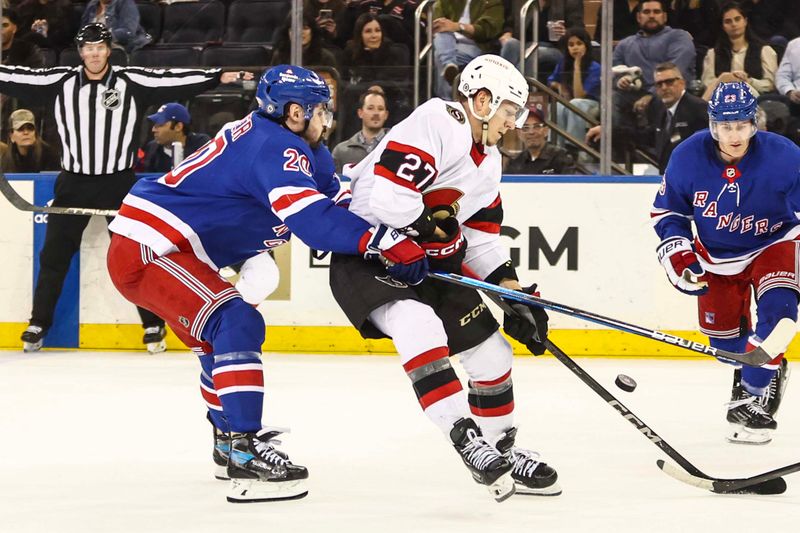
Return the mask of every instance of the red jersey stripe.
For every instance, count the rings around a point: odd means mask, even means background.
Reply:
[[[278,212],[289,207],[294,203],[304,198],[311,196],[320,194],[318,191],[310,189],[300,192],[281,196],[275,200],[272,204],[273,209]]]
[[[189,253],[193,253],[192,247],[186,238],[177,230],[164,221],[152,214],[127,204],[123,203],[119,211],[119,215],[145,224],[149,226],[165,237],[171,242],[182,252]]]
[[[227,387],[240,386],[263,386],[264,382],[263,375],[263,371],[259,370],[244,370],[240,371],[233,371],[225,372],[214,375],[213,379],[215,389],[220,390]]]
[[[418,193],[420,192],[416,185],[411,181],[399,177],[390,170],[380,164],[376,164],[374,168],[374,173],[379,176],[383,177],[398,185]]]

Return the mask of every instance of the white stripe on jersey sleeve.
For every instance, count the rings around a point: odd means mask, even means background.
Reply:
[[[327,197],[315,189],[308,187],[286,186],[282,187],[276,187],[269,192],[268,197],[273,213],[285,222],[286,218],[299,212],[310,205],[319,201],[327,199]]]
[[[60,81],[65,76],[70,74],[74,70],[70,67],[56,67],[49,69],[34,69],[22,66],[10,66],[4,68],[0,67],[0,82],[12,82],[16,84],[39,86],[45,86],[54,84]],[[49,71],[49,74],[41,74],[43,70]],[[13,73],[5,71],[9,68],[13,69]]]

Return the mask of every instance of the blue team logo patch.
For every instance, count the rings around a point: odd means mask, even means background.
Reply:
[[[708,324],[715,324],[715,313],[713,312],[705,312],[704,314],[705,318],[705,322]]]
[[[666,174],[663,175],[658,193],[661,196],[665,195],[667,186],[666,183]]]

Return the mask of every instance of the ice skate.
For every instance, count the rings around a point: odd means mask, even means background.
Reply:
[[[40,350],[43,344],[43,339],[46,333],[45,329],[39,326],[31,324],[26,329],[21,335],[21,339],[23,342],[23,348],[24,352],[36,352]]]
[[[556,470],[541,461],[538,453],[533,451],[520,448],[515,446],[517,428],[508,429],[497,443],[497,449],[513,464],[512,475],[515,484],[516,494],[548,496],[556,496],[561,494],[562,490],[557,481],[558,476]]]
[[[771,431],[777,429],[777,423],[769,413],[764,409],[761,397],[752,395],[742,386],[741,381],[737,380],[738,374],[735,374],[731,400],[728,404],[727,419],[731,426],[731,432],[726,439],[732,443],[762,445],[772,441]]]
[[[230,480],[227,471],[228,460],[230,453],[230,444],[231,442],[230,435],[222,431],[216,427],[210,417],[208,419],[212,426],[212,430],[214,446],[212,453],[212,458],[215,464],[214,477],[219,480]]]
[[[456,450],[460,455],[476,482],[487,486],[490,492],[497,502],[501,502],[513,495],[515,490],[514,481],[511,475],[512,464],[494,447],[489,444],[482,436],[481,431],[473,420],[461,418],[455,423],[450,433],[450,437]]]
[[[148,353],[153,354],[161,353],[166,351],[166,341],[165,343],[166,330],[164,326],[151,326],[144,329],[143,343],[146,345]]]
[[[766,412],[774,417],[776,415],[782,401],[786,386],[790,376],[791,370],[788,364],[788,360],[784,357],[781,362],[781,364],[769,384],[767,392],[760,400]]]
[[[306,496],[308,492],[306,484],[308,472],[305,467],[292,464],[287,455],[273,446],[281,443],[273,439],[281,432],[263,428],[259,433],[233,434],[231,442],[230,455],[226,472],[231,481],[231,486],[227,498],[229,502],[238,503],[261,502],[290,499],[298,499]]]

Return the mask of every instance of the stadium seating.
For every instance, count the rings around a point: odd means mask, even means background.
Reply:
[[[242,66],[263,67],[270,64],[271,54],[270,48],[266,45],[252,44],[254,45],[226,45],[217,46],[209,46],[204,49],[201,58],[201,64],[205,66],[219,66],[223,67],[232,66]]]
[[[152,45],[133,52],[130,59],[130,64],[133,65],[151,67],[195,67],[200,65],[200,57],[202,50],[202,46],[180,45]]]
[[[152,42],[157,43],[161,37],[162,19],[162,5],[147,1],[140,0],[136,3],[140,16],[140,24],[152,37]]]
[[[161,37],[161,42],[165,44],[188,43],[198,43],[221,42],[223,35],[225,16],[225,5],[217,0],[209,0],[207,1],[172,3],[164,7],[163,16],[163,25]]]
[[[229,5],[227,23],[225,33],[225,42],[235,43],[240,42],[273,42],[273,35],[277,27],[282,23],[290,9],[289,1],[283,0],[235,0]]]

